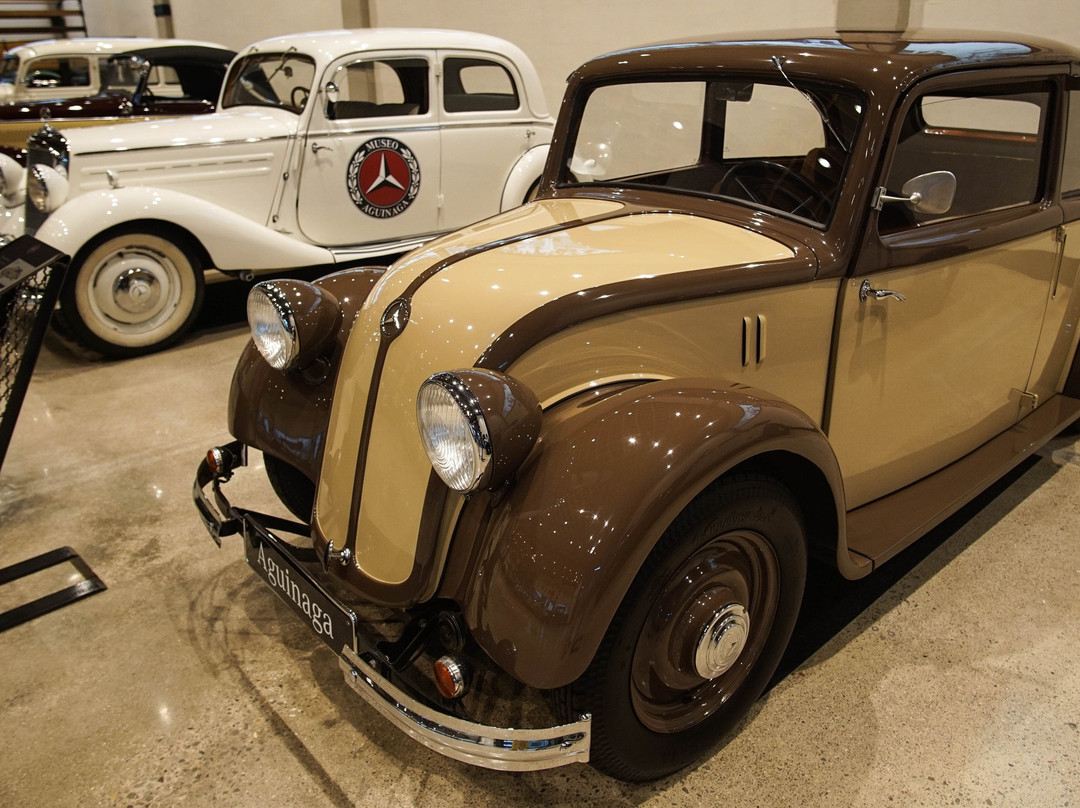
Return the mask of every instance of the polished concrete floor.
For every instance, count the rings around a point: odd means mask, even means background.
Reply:
[[[203,329],[168,353],[117,363],[84,361],[52,338],[43,352],[0,477],[0,568],[61,545],[74,546],[109,589],[0,635],[0,806],[32,806],[519,806],[1064,806],[1080,804],[1080,469],[1074,439],[1060,438],[1000,486],[868,582],[816,588],[800,623],[786,673],[731,742],[695,768],[654,784],[619,784],[582,765],[540,773],[510,774],[479,770],[435,755],[406,737],[354,697],[342,680],[334,658],[248,570],[236,540],[219,550],[206,535],[190,501],[194,470],[207,447],[226,440],[225,407],[232,366],[247,335],[240,324]],[[0,612],[65,585],[78,575],[67,565],[0,588]],[[235,502],[267,503],[256,474],[234,484]]]

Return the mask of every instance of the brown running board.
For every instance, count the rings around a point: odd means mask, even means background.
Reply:
[[[1011,428],[967,455],[939,471],[890,495],[857,508],[847,514],[847,544],[853,566],[845,572],[864,575],[891,558],[950,516],[1043,445],[1080,416],[1080,400],[1057,394]]]

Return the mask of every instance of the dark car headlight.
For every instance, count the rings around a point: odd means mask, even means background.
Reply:
[[[339,301],[327,290],[309,283],[293,280],[272,280],[256,284],[248,293],[247,312],[253,342],[265,360],[275,369],[284,371],[305,367],[318,357],[340,326],[343,316]]]
[[[469,369],[435,374],[423,383],[417,397],[417,420],[422,442],[435,471],[450,488],[461,493],[469,493],[480,489],[497,490],[512,476],[528,454],[538,437],[541,420],[541,410],[537,398],[529,389],[513,378],[494,371]]]

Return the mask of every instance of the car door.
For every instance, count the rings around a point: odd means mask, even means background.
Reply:
[[[437,106],[433,101],[433,52],[351,55],[330,66],[321,90],[313,98],[318,107],[313,109],[302,158],[297,202],[299,227],[310,240],[328,246],[373,244],[439,232],[439,175],[440,147]]]
[[[896,122],[881,184],[888,195],[899,196],[910,179],[932,171],[950,171],[957,180],[952,206],[945,213],[917,212],[909,203],[881,201],[870,220],[866,242],[852,278],[843,285],[839,302],[833,375],[826,428],[844,474],[848,508],[854,508],[898,489],[954,461],[1015,423],[1033,405],[1028,385],[1059,250],[1060,209],[1045,204],[1047,155],[1052,142],[1054,82],[1022,71],[983,72],[978,80],[949,78],[930,83],[907,100]]]
[[[1052,278],[1038,347],[1027,387],[1040,404],[1053,394],[1062,392],[1069,369],[1066,362],[1080,338],[1080,330],[1075,325],[1080,319],[1080,75],[1072,75],[1068,81],[1065,141],[1060,184],[1064,222],[1059,231],[1059,256]]]
[[[498,212],[505,183],[518,158],[534,144],[535,134],[522,91],[521,79],[512,63],[494,54],[467,52],[440,51],[442,120],[442,229],[456,229]]]

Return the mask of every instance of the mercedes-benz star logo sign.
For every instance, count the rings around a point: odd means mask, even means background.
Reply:
[[[388,218],[398,215],[408,208],[419,191],[421,174],[418,161],[412,150],[396,139],[379,137],[367,141],[359,147],[350,160],[347,172],[347,187],[351,199],[362,212],[375,218]]]

